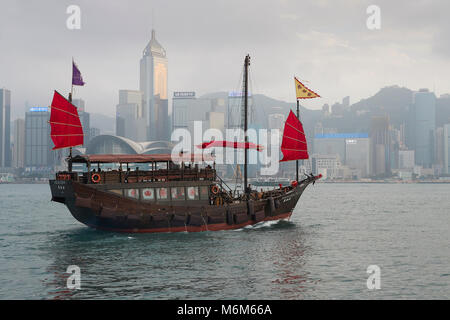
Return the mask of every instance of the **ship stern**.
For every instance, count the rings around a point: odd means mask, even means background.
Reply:
[[[52,196],[52,201],[58,202],[63,204],[67,204],[67,199],[73,198],[73,194],[74,196],[72,181],[70,180],[50,180],[49,183]]]

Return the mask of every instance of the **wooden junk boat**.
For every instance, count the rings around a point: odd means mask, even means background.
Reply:
[[[181,154],[176,159],[170,154],[136,155],[80,155],[73,157],[70,150],[67,171],[57,173],[55,179],[49,181],[52,194],[52,200],[66,205],[75,219],[88,226],[98,229],[120,232],[162,232],[211,231],[235,229],[265,221],[288,219],[306,187],[322,176],[311,175],[302,180],[298,180],[298,161],[297,165],[297,178],[289,186],[261,192],[257,192],[248,187],[240,194],[234,193],[216,173],[215,163],[199,165],[200,161],[213,161],[212,156]],[[65,148],[83,144],[83,133],[76,107],[71,104],[71,94],[68,101],[56,91],[52,103],[50,120],[52,141],[56,144],[54,149]],[[306,140],[301,123],[291,110],[285,125],[282,145],[283,161],[303,159],[308,159]],[[245,132],[247,132],[248,67],[250,63],[250,57],[246,55],[244,67],[244,86]],[[247,142],[247,135],[244,143],[231,143],[231,147],[245,149],[244,178],[244,186],[248,186],[247,181],[247,149],[260,147]],[[85,164],[86,172],[73,172],[72,166],[74,164]],[[102,170],[100,166],[106,164],[120,164],[116,170]],[[226,147],[230,147],[230,142],[203,143],[202,148],[223,144]],[[132,165],[136,170],[130,170]]]

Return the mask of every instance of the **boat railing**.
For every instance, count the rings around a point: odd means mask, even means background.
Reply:
[[[216,175],[217,180],[218,178],[220,188],[226,192],[231,193],[232,193],[232,188],[227,185],[226,183],[220,176]]]
[[[216,175],[214,169],[210,168],[204,168],[200,169],[196,168],[188,168],[183,170],[178,169],[174,169],[142,170],[125,171],[119,170],[104,170],[85,172],[58,172],[56,175],[56,180],[69,180],[76,181],[87,184],[95,183],[99,184],[118,183],[134,183],[143,182],[166,181],[187,181],[210,180],[214,180]]]

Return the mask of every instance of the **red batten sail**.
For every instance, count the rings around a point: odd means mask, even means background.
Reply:
[[[265,148],[263,146],[248,142],[247,143],[241,142],[220,141],[209,141],[211,142],[206,142],[199,145],[196,147],[203,149],[213,147],[223,147],[239,149],[256,149],[257,151],[261,151]]]
[[[82,127],[78,113],[77,108],[56,91],[55,91],[51,106],[50,124],[51,128],[51,136],[54,146],[53,150],[70,147],[78,146],[83,144],[84,139]]]
[[[283,159],[279,162],[286,161],[305,159],[309,158],[307,147],[307,143],[302,124],[291,110],[288,118],[285,123],[282,143],[281,150],[283,154]]]

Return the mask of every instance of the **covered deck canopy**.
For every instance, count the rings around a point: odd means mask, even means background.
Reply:
[[[74,163],[140,163],[163,162],[195,162],[214,161],[214,157],[209,154],[205,155],[201,154],[188,154],[184,153],[177,156],[174,156],[170,154],[140,154],[136,155],[120,154],[105,154],[83,155],[77,155],[70,160]]]

